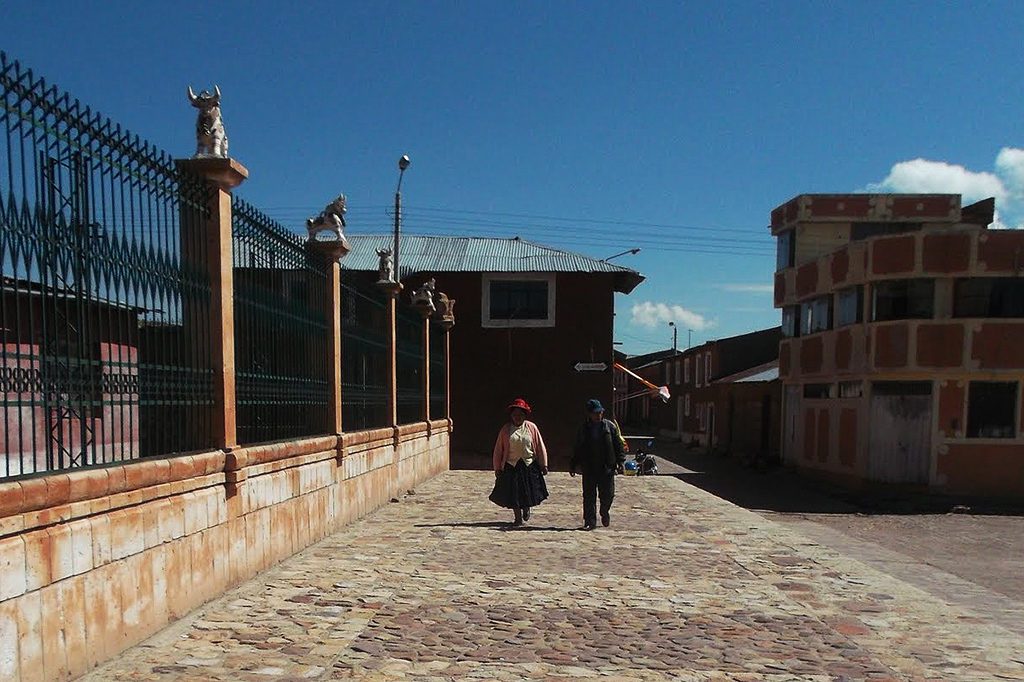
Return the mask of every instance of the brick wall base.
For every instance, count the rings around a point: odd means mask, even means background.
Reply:
[[[148,637],[195,608],[449,468],[449,421],[436,422],[241,448],[227,453],[218,451],[167,459],[142,460],[117,466],[0,483],[0,680],[61,680],[74,678]]]

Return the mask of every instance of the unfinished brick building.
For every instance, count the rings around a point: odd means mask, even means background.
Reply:
[[[994,199],[962,207],[960,195],[799,195],[772,211],[770,227],[778,247],[774,305],[782,309],[784,337],[780,345],[780,374],[784,383],[783,458],[787,463],[856,485],[896,484],[947,493],[1007,496],[1024,494],[1024,437],[1021,393],[1024,365],[1024,231],[988,230],[994,216]]]

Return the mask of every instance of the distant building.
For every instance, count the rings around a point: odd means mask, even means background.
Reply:
[[[613,402],[613,347],[614,293],[629,293],[645,279],[640,273],[618,265],[519,239],[415,236],[403,236],[399,260],[406,304],[409,292],[433,276],[437,289],[455,299],[456,326],[451,333],[451,396],[450,415],[454,423],[451,448],[453,468],[489,468],[494,439],[507,416],[506,406],[514,398],[523,397],[531,404],[555,466],[566,467],[577,427],[584,418],[585,400],[596,397],[611,409]],[[391,246],[391,236],[351,236],[352,252],[342,263],[344,269],[377,279],[377,250]]]
[[[777,452],[777,446],[772,445],[772,415],[778,416],[781,394],[777,375],[771,376],[771,364],[777,362],[781,329],[777,327],[707,342],[684,351],[666,351],[640,356],[636,372],[653,383],[667,385],[672,396],[668,403],[650,399],[638,400],[628,413],[631,425],[653,428],[660,435],[678,439],[690,445],[742,454],[771,456]],[[756,412],[756,420],[740,421],[736,415]],[[634,363],[638,358],[630,358],[628,363]]]
[[[991,495],[1024,494],[1024,439],[1021,392],[1024,365],[1024,232],[987,229],[994,217],[993,199],[962,207],[960,195],[799,195],[771,212],[771,230],[779,246],[774,302],[782,311],[784,341],[780,344],[780,372],[785,388],[782,454],[787,463],[853,484],[902,484],[935,491]]]

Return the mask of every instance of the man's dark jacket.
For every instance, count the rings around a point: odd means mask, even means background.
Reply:
[[[598,423],[600,427],[597,439],[592,438],[590,432],[592,422],[588,420],[582,424],[577,433],[573,454],[570,463],[570,470],[605,471],[613,470],[625,462],[625,455],[617,426],[611,420],[603,419]]]

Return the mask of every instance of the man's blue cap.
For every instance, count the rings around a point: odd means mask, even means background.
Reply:
[[[604,408],[599,400],[595,399],[591,399],[587,401],[586,408],[587,412],[592,413],[601,412],[605,412]]]

